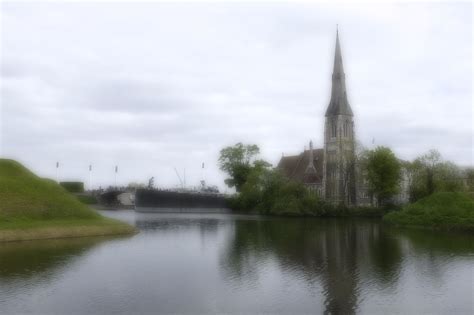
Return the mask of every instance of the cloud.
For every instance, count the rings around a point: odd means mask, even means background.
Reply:
[[[470,4],[325,5],[288,3],[270,4],[229,3],[225,4],[143,3],[2,3],[1,64],[1,151],[3,155],[18,159],[43,176],[54,177],[56,160],[62,162],[61,177],[87,179],[87,165],[94,163],[94,186],[112,183],[114,165],[120,165],[119,182],[143,181],[154,175],[158,185],[170,186],[178,184],[174,169],[187,169],[188,183],[197,184],[201,176],[200,166],[203,161],[209,167],[205,174],[208,181],[223,187],[224,175],[216,167],[220,148],[240,141],[261,145],[263,157],[276,164],[282,153],[299,153],[311,138],[317,146],[322,146],[324,114],[329,98],[334,45],[335,24],[339,23],[350,104],[354,109],[358,138],[368,147],[372,143],[388,145],[403,159],[411,159],[431,148],[438,148],[445,157],[463,165],[472,164],[472,13]]]

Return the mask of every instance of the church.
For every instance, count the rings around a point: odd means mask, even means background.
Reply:
[[[303,183],[312,191],[322,198],[335,204],[344,204],[349,206],[370,204],[370,199],[367,190],[367,185],[358,169],[355,158],[356,142],[356,136],[354,126],[354,116],[347,97],[345,78],[339,36],[337,31],[332,81],[331,98],[325,114],[324,135],[324,148],[314,149],[311,140],[308,149],[297,155],[291,156],[283,156],[277,166],[287,178]]]

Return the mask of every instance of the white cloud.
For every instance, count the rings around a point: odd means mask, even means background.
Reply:
[[[201,162],[206,162],[208,180],[223,187],[223,177],[216,165],[219,149],[238,141],[255,142],[261,146],[264,158],[276,163],[283,152],[298,153],[311,138],[317,146],[322,146],[323,116],[329,100],[335,26],[339,22],[349,98],[354,111],[359,139],[369,147],[372,141],[392,147],[401,158],[410,159],[431,148],[438,148],[445,157],[461,164],[472,164],[472,13],[470,4],[417,4],[336,6],[294,3],[264,4],[104,3],[2,3],[1,59],[2,147],[3,155],[18,159],[44,176],[54,177],[56,160],[63,162],[62,177],[87,179],[87,166],[93,162],[95,185],[105,185],[113,181],[113,165],[120,165],[119,182],[144,181],[154,175],[158,184],[165,186],[178,184],[173,168],[187,169],[188,183],[198,183]]]

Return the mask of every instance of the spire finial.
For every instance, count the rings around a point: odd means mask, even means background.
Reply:
[[[342,58],[340,45],[339,41],[338,30],[338,26],[337,26],[335,54],[334,65],[333,73],[342,75],[343,73]]]

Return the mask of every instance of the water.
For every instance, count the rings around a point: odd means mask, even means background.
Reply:
[[[297,314],[339,313],[386,314],[473,314],[474,252],[474,240],[472,236],[397,229],[386,227],[377,220],[268,218],[252,216],[217,214],[136,214],[131,211],[102,212],[134,224],[141,230],[139,234],[130,237],[110,238],[92,238],[0,244],[0,314],[38,313],[43,314],[94,314],[223,313],[246,314],[264,313]]]

